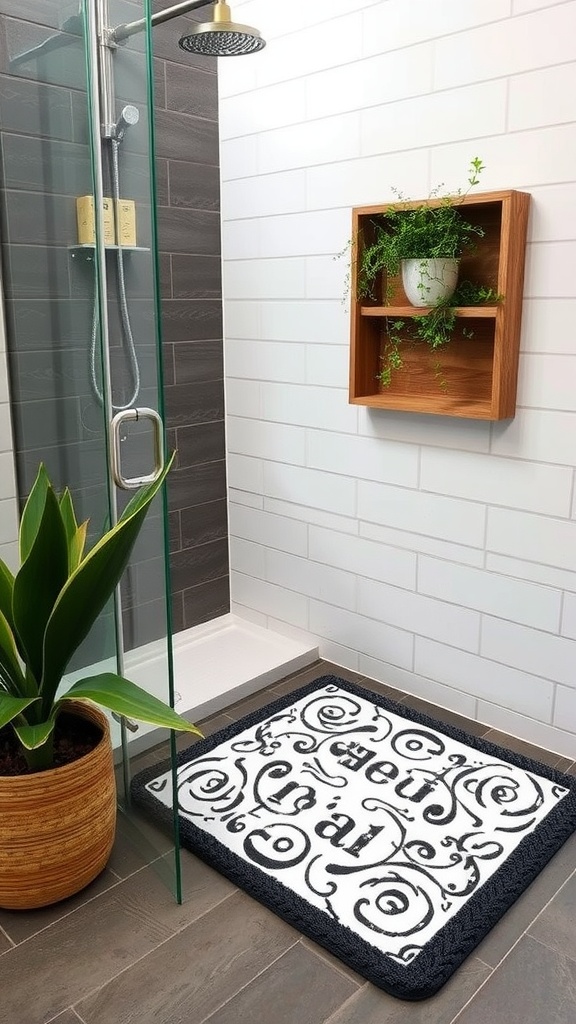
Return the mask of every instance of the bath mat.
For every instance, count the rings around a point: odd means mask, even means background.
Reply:
[[[434,994],[535,877],[576,827],[576,780],[525,757],[483,741],[334,676],[323,676],[179,754],[178,795],[181,843],[375,985],[402,999],[421,999]],[[133,780],[133,799],[159,821],[168,824],[172,821],[172,778],[165,764],[146,769]]]

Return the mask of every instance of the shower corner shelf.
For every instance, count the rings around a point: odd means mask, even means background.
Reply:
[[[86,261],[90,260],[95,249],[95,243],[78,243],[68,247],[72,259],[82,255]],[[106,251],[137,252],[142,252],[149,253],[151,247],[135,246],[104,245]]]
[[[391,279],[389,305],[384,305],[384,290],[373,302],[352,300],[349,403],[377,408],[475,419],[498,420],[514,417],[515,411],[527,223],[530,194],[510,190],[467,196],[462,200],[472,220],[483,227],[484,235],[461,263],[461,278],[484,282],[505,298],[498,305],[460,308],[455,310],[457,318],[472,324],[473,335],[449,343],[438,358],[444,383],[439,386],[438,371],[425,345],[406,347],[403,368],[395,372],[390,387],[384,387],[377,379],[387,335],[387,317],[410,318],[426,311],[409,305],[399,278]],[[353,209],[353,238],[371,237],[373,217],[384,215],[398,203]],[[354,297],[358,272],[358,258],[356,254],[351,270],[351,290]]]

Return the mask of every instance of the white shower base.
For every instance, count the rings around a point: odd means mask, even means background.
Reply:
[[[306,667],[318,658],[318,647],[282,635],[249,622],[233,614],[227,614],[210,622],[175,634],[173,641],[176,710],[189,720],[195,722],[217,713],[227,706],[252,694],[291,673]],[[153,643],[126,654],[126,676],[165,700],[167,692],[166,651],[164,643]],[[128,734],[131,752],[138,753],[157,743],[167,735],[165,731],[139,723],[138,732]]]

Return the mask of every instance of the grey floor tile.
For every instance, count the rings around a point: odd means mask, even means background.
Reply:
[[[470,957],[455,973],[438,994],[430,999],[415,1003],[398,1000],[370,984],[366,984],[359,992],[351,997],[344,1006],[333,1015],[326,1024],[450,1024],[456,1015],[487,979],[492,971],[475,957]],[[484,1024],[497,1024],[494,1020]]]
[[[561,757],[559,761],[556,766],[555,766],[557,770],[564,772],[568,772],[572,767],[574,763],[572,759],[567,757]]]
[[[12,943],[6,934],[0,929],[0,954],[1,954],[13,948]],[[0,926],[2,926],[1,916],[0,918]]]
[[[350,682],[360,683],[362,676],[358,673],[324,660],[319,660],[306,668],[272,684],[271,688],[275,693],[280,695],[287,694],[298,688],[303,686],[323,675],[333,675],[338,676]]]
[[[560,755],[554,752],[546,750],[499,731],[490,728],[485,734],[483,738],[489,741],[524,755],[551,767],[555,767],[561,759]]]
[[[278,694],[268,689],[264,689],[232,705],[226,709],[226,715],[233,720],[237,721],[255,711],[259,710],[274,701],[278,699]]]
[[[198,726],[201,730],[204,736],[208,737],[230,725],[232,720],[229,715],[223,713],[221,714],[215,715],[208,719],[202,721]]]
[[[107,867],[120,878],[125,878],[169,852],[174,847],[171,838],[162,832],[134,808],[129,818],[120,811],[117,820],[116,840]]]
[[[151,869],[144,869],[0,957],[0,990],[2,994],[1,1008],[5,1020],[11,1024],[43,1024],[99,986],[103,985],[172,935],[214,907],[235,890],[230,883],[190,855],[183,859],[185,883],[190,899],[179,907]]]
[[[50,1024],[80,1024],[80,1019],[73,1009],[67,1008],[63,1013],[59,1014],[50,1021]]]
[[[297,933],[269,911],[245,895],[237,892],[222,904],[180,932],[86,1000],[75,1005],[86,1024],[131,1024],[136,1020],[141,1024],[200,1024],[224,1002],[232,997],[297,941]]]
[[[365,979],[324,948],[306,936],[302,936],[300,940],[301,945],[310,950],[321,959],[325,960],[332,968],[343,974],[348,978],[358,987],[362,987],[365,983]]]
[[[404,703],[407,696],[405,692],[380,682],[365,677],[359,680],[359,685],[364,688],[387,698],[398,703]]]
[[[573,1024],[576,1017],[576,964],[571,960],[555,953],[531,937],[524,937],[486,983],[457,1019],[457,1024],[499,1024],[505,1022],[512,1024]]]
[[[568,840],[475,950],[475,955],[492,967],[496,967],[516,942],[532,924],[536,918],[572,874],[576,865],[576,833]],[[576,924],[576,916],[572,915],[572,929]]]
[[[447,709],[438,706],[411,695],[407,695],[402,702],[405,706],[412,708],[441,722],[463,730],[474,736],[479,737],[483,736],[488,732],[489,728],[487,725],[460,715]]]
[[[14,943],[18,943],[28,938],[37,932],[51,925],[119,882],[118,878],[108,868],[92,883],[76,895],[51,906],[30,911],[12,911],[0,910],[0,925]],[[0,932],[0,949],[2,949]]]
[[[529,934],[554,950],[576,960],[576,874],[572,874],[570,878],[530,927]],[[573,867],[576,867],[576,844],[573,840],[572,845],[573,854],[572,859]]]
[[[334,970],[327,962],[319,959],[310,949],[298,944],[273,963],[269,968],[253,980],[234,997],[208,1018],[207,1024],[253,1024],[257,1022],[276,1024],[322,1024],[331,1013],[357,989],[355,983]]]

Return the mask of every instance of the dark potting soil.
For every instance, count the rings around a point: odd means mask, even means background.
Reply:
[[[101,739],[102,733],[98,726],[80,717],[65,713],[58,715],[55,728],[54,741],[54,760],[53,767],[61,767],[80,758],[93,750]],[[32,774],[21,751],[11,726],[5,726],[0,731],[0,776],[15,776]]]

